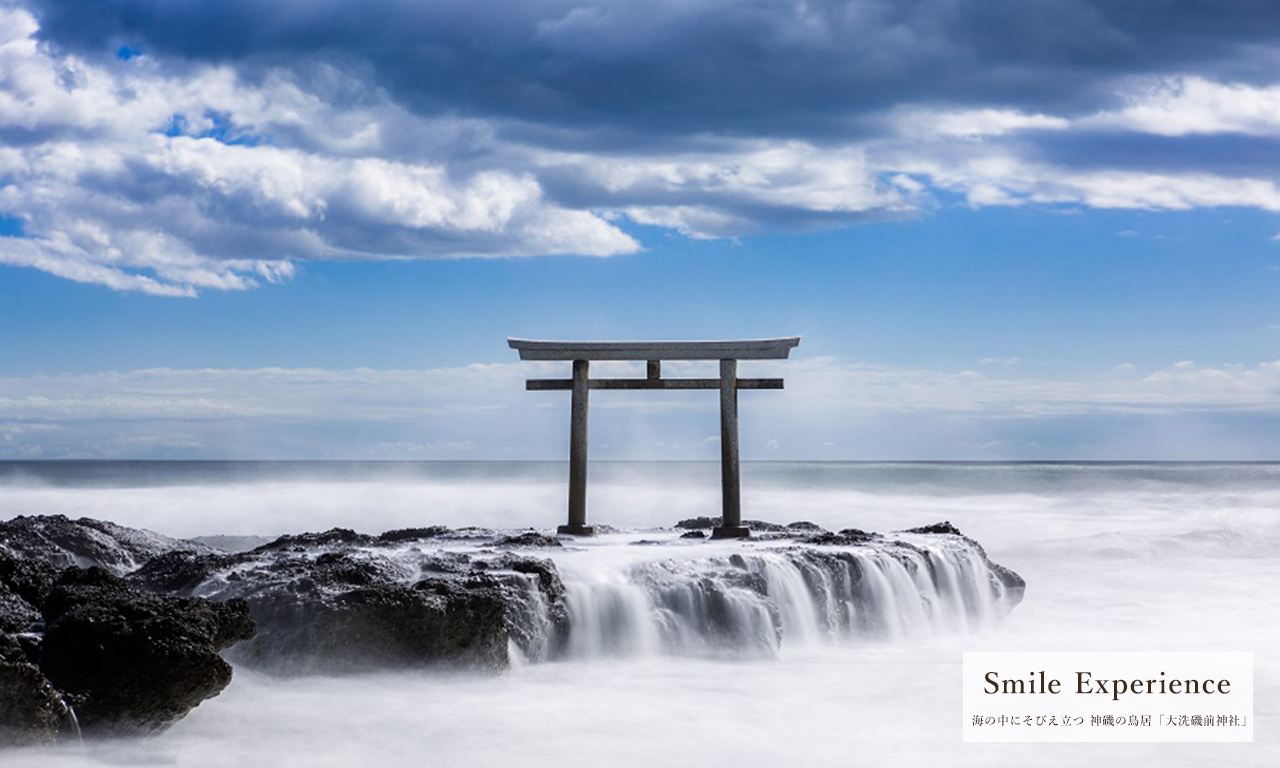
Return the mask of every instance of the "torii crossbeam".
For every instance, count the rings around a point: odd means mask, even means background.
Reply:
[[[741,523],[741,508],[737,406],[737,391],[742,390],[783,389],[783,380],[779,378],[738,379],[737,373],[738,360],[786,359],[800,341],[799,336],[768,339],[716,341],[548,341],[508,338],[509,346],[518,351],[522,360],[564,360],[573,362],[572,379],[530,379],[525,384],[529,391],[572,390],[568,524],[558,527],[559,534],[593,535],[594,529],[586,524],[586,493],[588,414],[588,394],[590,389],[719,389],[721,426],[722,524],[712,530],[712,538],[744,538],[751,534]],[[660,376],[662,360],[719,360],[721,376],[717,379],[665,379]],[[589,379],[589,363],[593,360],[647,360],[646,378]]]

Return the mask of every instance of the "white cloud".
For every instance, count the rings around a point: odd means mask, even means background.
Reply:
[[[1267,178],[1244,178],[1193,172],[1160,173],[1134,170],[1080,169],[1027,161],[1004,149],[994,149],[988,153],[956,158],[898,156],[901,165],[914,173],[926,176],[937,186],[964,194],[973,206],[1044,204],[1051,205],[1078,205],[1106,209],[1181,210],[1203,207],[1241,206],[1280,212],[1280,182]]]
[[[697,152],[679,152],[656,155],[546,151],[535,153],[535,162],[543,172],[552,173],[592,192],[603,205],[621,210],[638,223],[669,227],[692,237],[726,237],[756,230],[762,211],[774,211],[787,218],[803,219],[805,215],[889,215],[914,209],[899,189],[883,184],[861,145],[820,146],[798,140],[748,140],[707,137],[702,143],[710,146]],[[739,212],[754,211],[754,217]]]
[[[713,239],[732,236],[751,231],[755,226],[748,220],[716,209],[706,205],[664,205],[660,206],[626,206],[621,211],[635,223],[673,229],[693,239]]]
[[[171,77],[146,56],[108,66],[53,52],[35,42],[36,22],[24,11],[0,8],[0,132],[17,136],[0,153],[0,213],[21,220],[24,236],[0,238],[0,263],[34,267],[74,280],[163,295],[193,295],[198,289],[240,290],[291,276],[292,260],[309,259],[564,254],[609,255],[639,250],[633,239],[592,211],[566,209],[546,199],[536,177],[501,167],[460,168],[435,142],[485,134],[460,121],[417,119],[375,93],[355,107],[340,107],[303,90],[283,71],[271,71],[260,83],[243,82],[230,67],[204,66]],[[410,132],[433,136],[410,157],[396,157],[395,135]]]
[[[1100,127],[1166,136],[1225,133],[1273,137],[1280,131],[1280,86],[1255,86],[1239,83],[1224,83],[1197,76],[1182,76],[1139,81],[1128,94],[1129,104],[1121,110],[1102,112],[1078,121],[1077,126],[1087,128]]]
[[[898,134],[925,139],[938,138],[952,138],[974,140],[990,137],[998,137],[1021,131],[1034,130],[1063,130],[1071,127],[1071,121],[1064,117],[1041,114],[1033,114],[1007,109],[969,109],[946,111],[916,108],[903,108],[895,111],[888,120]]]

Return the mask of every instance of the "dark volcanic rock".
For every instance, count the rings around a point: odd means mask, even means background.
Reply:
[[[559,548],[563,546],[559,539],[532,531],[528,531],[517,535],[509,536],[498,541],[495,546],[506,548]]]
[[[13,601],[13,597],[21,600],[26,606],[33,607],[42,604],[61,570],[57,567],[43,560],[25,558],[14,552],[0,549],[0,593],[6,593],[12,597],[3,603],[10,608],[0,607],[0,631],[20,631],[25,626],[20,619],[12,618],[23,611],[22,605]],[[12,629],[5,629],[13,621],[20,622]]]
[[[0,634],[0,745],[21,746],[52,743],[57,740],[59,733],[68,717],[68,706],[38,668],[28,660],[24,651],[13,638]]]
[[[367,535],[358,533],[350,529],[334,528],[328,531],[317,533],[306,533],[281,536],[275,540],[251,551],[256,552],[264,552],[288,549],[302,551],[320,546],[343,545],[366,545],[371,543],[375,540]]]
[[[384,532],[376,538],[380,543],[397,543],[430,539],[450,534],[450,529],[445,526],[430,526],[423,528],[398,529]]]
[[[41,670],[74,706],[85,732],[128,733],[162,730],[204,700],[218,694],[231,680],[231,667],[217,654],[236,642],[253,637],[254,629],[247,607],[241,600],[221,603],[142,592],[101,569],[69,568],[62,574],[43,607],[46,629],[41,649]]]
[[[252,597],[254,612],[264,629],[256,640],[237,649],[236,658],[248,664],[280,672],[351,671],[443,661],[499,668],[506,665],[505,599],[499,586],[491,579],[475,576],[460,590],[444,579],[425,579],[411,585],[362,586],[325,594],[313,588],[295,592],[296,582],[262,590]]]
[[[507,666],[509,639],[529,657],[540,658],[553,651],[567,629],[564,589],[553,563],[514,554],[466,554],[443,551],[427,554],[403,544],[420,539],[418,533],[400,532],[377,538],[340,531],[286,537],[244,555],[171,557],[154,561],[138,571],[134,578],[147,585],[174,586],[217,599],[244,598],[258,627],[258,636],[231,651],[236,661],[276,673],[341,672],[430,664],[449,664],[495,669]],[[495,541],[499,548],[561,545],[534,532]]]
[[[356,671],[398,666],[444,663],[500,668],[507,663],[507,641],[512,638],[527,654],[540,655],[546,650],[534,647],[542,636],[531,624],[528,588],[539,590],[559,631],[567,624],[562,583],[552,563],[508,554],[483,559],[449,551],[429,554],[403,549],[403,544],[448,533],[448,528],[399,530],[374,538],[341,529],[283,537],[250,553],[214,555],[171,553],[153,559],[128,578],[149,589],[210,596],[216,599],[244,598],[258,627],[258,636],[230,652],[237,662],[278,673]],[[517,537],[509,545],[556,546]]]
[[[881,538],[879,534],[871,533],[858,529],[850,528],[842,530],[838,533],[824,532],[798,539],[800,543],[813,545],[840,546],[863,544],[876,539]]]
[[[963,535],[957,528],[948,521],[941,522],[905,530],[906,533]]]
[[[145,589],[156,592],[168,592],[185,595],[189,595],[216,571],[250,559],[250,555],[242,553],[232,554],[201,554],[190,551],[173,551],[154,557],[139,569],[127,575],[128,581]]]
[[[51,516],[14,518],[0,523],[0,744],[47,742],[69,721],[68,704],[73,705],[86,731],[117,733],[149,732],[164,728],[227,685],[232,670],[217,654],[233,643],[252,635],[253,627],[244,604],[221,604],[145,592],[117,577],[157,558],[178,561],[210,556],[207,547],[101,521]]]
[[[701,516],[680,521],[674,526],[679,529],[692,530],[700,530],[721,527],[723,518],[719,516],[713,517]],[[778,533],[787,531],[790,527],[766,521],[756,520],[743,520],[742,525],[756,532]]]
[[[39,610],[19,594],[11,589],[7,583],[0,576],[0,637],[6,633],[17,633],[27,631],[40,620],[41,616]]]
[[[147,531],[128,528],[104,521],[83,518],[73,521],[62,515],[47,516],[20,516],[0,523],[0,553],[7,551],[20,559],[40,562],[55,570],[75,566],[84,567],[97,566],[118,576],[132,570],[156,555],[177,549],[210,550],[198,544],[180,541]]]

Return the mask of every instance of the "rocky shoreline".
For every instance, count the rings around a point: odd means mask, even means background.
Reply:
[[[562,575],[549,555],[563,548],[562,540],[533,532],[516,533],[438,526],[390,531],[374,537],[344,529],[284,536],[245,552],[231,552],[96,520],[41,515],[0,522],[0,746],[50,743],[80,729],[88,736],[158,733],[225,688],[232,676],[231,662],[277,674],[336,673],[424,665],[502,670],[514,651],[532,660],[558,658],[569,634],[570,617]],[[934,568],[913,544],[853,529],[830,533],[806,522],[784,526],[756,521],[758,537],[795,550],[818,580],[833,568],[849,570],[855,561],[843,548],[874,545],[915,568]],[[1008,597],[1010,606],[1020,600],[1024,584],[1018,575],[991,562],[976,544],[945,523],[903,533],[959,541],[982,560],[991,583],[982,587]],[[711,596],[739,589],[767,598],[768,581],[737,555],[715,565],[723,574],[699,576],[699,588]],[[716,524],[712,517],[679,522],[681,546],[700,546],[684,539]],[[779,638],[782,626],[775,607],[770,610]]]

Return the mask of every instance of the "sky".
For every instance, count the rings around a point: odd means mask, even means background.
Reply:
[[[772,2],[765,0],[437,0],[275,0],[0,0],[0,459],[565,459],[569,399],[564,393],[523,391],[524,378],[567,375],[567,364],[519,363],[505,338],[664,339],[804,337],[788,362],[742,363],[742,374],[784,376],[787,390],[741,394],[742,457],[757,460],[1280,460],[1280,6],[1261,0],[923,0]],[[715,393],[594,392],[590,455],[603,459],[717,459],[719,451]],[[710,370],[669,364],[671,376]]]

